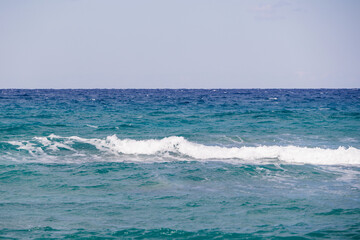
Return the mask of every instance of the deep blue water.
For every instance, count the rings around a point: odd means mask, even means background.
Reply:
[[[90,238],[203,239],[226,238],[266,239],[278,238],[319,239],[360,239],[360,89],[326,89],[296,90],[292,89],[244,90],[233,89],[189,90],[184,89],[172,90],[28,90],[9,89],[0,91],[0,238]]]

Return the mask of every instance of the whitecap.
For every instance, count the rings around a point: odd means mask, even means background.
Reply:
[[[335,149],[314,147],[282,146],[262,146],[250,147],[246,146],[238,147],[225,147],[213,145],[211,146],[189,141],[183,137],[176,136],[172,136],[161,139],[136,140],[132,139],[120,139],[115,135],[109,136],[103,139],[93,138],[84,138],[76,136],[68,137],[64,137],[53,135],[46,137],[36,137],[33,139],[43,146],[39,147],[35,144],[29,141],[25,142],[13,141],[7,142],[13,145],[17,145],[19,149],[27,150],[31,154],[42,153],[48,150],[57,151],[63,148],[77,152],[71,145],[77,142],[89,144],[95,146],[99,151],[108,153],[115,157],[121,158],[124,156],[136,156],[137,161],[147,161],[150,159],[179,159],[183,159],[203,161],[224,161],[234,163],[248,162],[253,163],[262,163],[270,161],[278,161],[291,164],[306,164],[329,165],[360,165],[360,150],[353,147],[339,147]]]

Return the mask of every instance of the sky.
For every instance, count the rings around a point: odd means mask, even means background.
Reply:
[[[37,0],[0,0],[0,88],[360,88],[360,0],[273,0],[142,0],[67,0],[59,1]]]

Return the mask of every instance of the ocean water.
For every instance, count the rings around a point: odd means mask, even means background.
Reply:
[[[126,239],[354,239],[360,239],[360,89],[264,90],[255,89],[163,90],[24,90],[8,89],[0,91],[0,238],[7,239],[61,238]]]

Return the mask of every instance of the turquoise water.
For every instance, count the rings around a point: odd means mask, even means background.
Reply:
[[[226,238],[266,239],[278,238],[317,239],[356,239],[360,236],[360,89],[336,90],[319,89],[309,90],[225,90],[219,89],[199,90],[0,90],[0,238],[88,238],[203,239]]]

